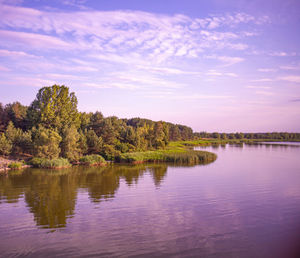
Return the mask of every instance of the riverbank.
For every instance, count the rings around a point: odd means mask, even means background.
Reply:
[[[8,158],[0,157],[0,173],[6,173],[11,170],[17,170],[31,167],[31,165],[27,164],[22,161],[17,160]]]
[[[20,157],[6,158],[0,156],[0,172],[5,172],[12,169],[20,169],[28,167],[33,167],[51,169],[57,169],[68,168],[74,165],[97,166],[106,166],[107,164],[120,163],[139,164],[147,162],[160,162],[182,164],[204,164],[212,162],[217,159],[217,155],[211,152],[205,151],[197,151],[193,150],[193,147],[200,146],[222,145],[229,144],[256,144],[262,142],[278,142],[278,140],[262,139],[220,139],[206,138],[208,139],[203,139],[188,141],[181,141],[171,142],[163,149],[140,152],[132,152],[122,153],[115,157],[114,161],[106,161],[101,155],[89,155],[83,156],[80,160],[71,162],[68,160],[63,158],[53,159],[52,160],[48,159],[34,158],[30,160],[27,159],[26,163],[23,161],[22,165],[16,164],[9,166],[9,164],[15,163],[20,161]]]
[[[212,162],[216,160],[217,155],[211,152],[203,151],[196,151],[188,146],[195,146],[188,142],[170,142],[168,146],[164,149],[140,152],[135,152],[123,153],[115,157],[114,162],[106,161],[101,155],[88,155],[84,156],[77,162],[71,162],[68,160],[63,158],[53,159],[37,158],[35,157],[30,160],[23,166],[19,166],[18,169],[24,168],[30,166],[38,168],[55,169],[59,169],[71,167],[73,165],[98,166],[104,166],[108,164],[117,163],[121,163],[138,164],[148,162],[160,162],[182,164],[197,164],[201,163],[204,164]],[[9,165],[17,160],[13,159],[8,159],[0,158],[2,159],[0,171],[5,171],[10,170]],[[194,144],[196,145],[196,141]]]

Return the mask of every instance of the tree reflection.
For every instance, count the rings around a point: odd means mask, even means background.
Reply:
[[[78,184],[76,178],[72,174],[74,173],[63,173],[57,172],[49,173],[42,171],[35,171],[31,175],[32,179],[30,180],[30,184],[28,188],[25,192],[25,199],[30,210],[34,214],[34,218],[38,226],[41,226],[45,228],[50,228],[65,227],[67,223],[67,218],[73,215],[76,201],[77,190]]]
[[[0,205],[2,201],[2,200],[6,200],[7,203],[13,203],[18,202],[18,199],[21,198],[24,192],[26,184],[28,180],[27,176],[23,173],[21,171],[18,171],[14,172],[10,172],[10,175],[1,175],[0,178]]]
[[[117,191],[120,185],[120,179],[124,180],[128,186],[138,183],[139,178],[143,177],[148,172],[152,177],[156,187],[160,186],[167,172],[167,164],[143,164],[141,165],[117,165],[106,167],[74,167],[69,169],[57,170],[28,169],[21,172],[12,172],[5,176],[0,176],[0,201],[4,201],[8,203],[17,202],[23,195],[30,212],[34,215],[34,219],[37,225],[43,228],[55,228],[66,227],[68,218],[71,218],[75,213],[75,207],[78,189],[87,189],[91,201],[95,203],[114,198]]]
[[[163,165],[161,165],[150,167],[150,171],[154,181],[154,183],[156,187],[160,187],[160,186],[163,181],[165,177],[167,172],[167,167],[169,167],[165,164]]]
[[[93,168],[89,168],[81,174],[80,187],[83,188],[87,188],[91,201],[98,203],[102,201],[100,200],[105,200],[109,199],[114,198],[116,192],[119,187],[119,177],[114,171],[112,167],[106,168],[99,168],[95,167]]]

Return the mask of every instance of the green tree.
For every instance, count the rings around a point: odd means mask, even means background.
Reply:
[[[88,147],[88,153],[92,153],[97,154],[101,153],[103,149],[103,142],[102,138],[97,136],[95,132],[92,130],[88,130],[86,134],[87,143]]]
[[[4,108],[2,103],[0,103],[0,131],[4,131],[6,126],[6,117]]]
[[[3,155],[9,155],[11,152],[12,148],[12,144],[10,140],[8,140],[4,133],[1,133],[0,136],[0,153]]]
[[[78,144],[78,148],[80,156],[82,156],[88,153],[88,149],[87,138],[84,133],[80,130],[79,135]]]
[[[40,125],[38,129],[33,129],[33,139],[34,153],[36,157],[45,158],[51,159],[58,158],[61,150],[60,149],[59,145],[62,139],[60,135],[56,131],[52,129],[48,129]]]
[[[227,138],[227,137],[226,133],[222,133],[221,135],[221,139],[226,140]]]
[[[164,140],[165,136],[163,128],[163,123],[161,122],[156,122],[154,126],[153,133],[154,138],[153,138],[152,142],[154,147],[156,148],[165,147],[165,144]]]
[[[6,138],[12,143],[12,153],[16,154],[19,153],[32,153],[32,142],[31,131],[24,132],[19,128],[15,128],[11,120],[8,124],[5,134]]]
[[[70,126],[72,127],[65,127],[63,130],[62,134],[61,151],[61,155],[71,161],[76,161],[80,158],[80,154],[79,141],[80,136],[75,126],[73,125]]]
[[[91,130],[92,128],[99,137],[100,135],[102,130],[104,117],[102,113],[98,111],[95,112],[95,113],[91,115],[90,120],[90,124]]]
[[[220,134],[217,132],[213,132],[212,137],[216,139],[220,139]]]
[[[87,129],[90,125],[90,121],[93,114],[94,113],[89,113],[81,112],[80,114],[79,112],[80,128],[82,130],[83,130]]]
[[[171,125],[169,133],[170,135],[170,140],[172,141],[176,141],[181,140],[181,138],[179,128],[177,125]]]
[[[47,128],[59,129],[58,130],[60,133],[64,127],[73,125],[74,123],[78,128],[80,124],[79,115],[77,109],[77,105],[78,101],[74,93],[69,93],[69,88],[65,86],[54,85],[50,87],[44,87],[40,89],[35,99],[30,106],[27,113],[28,113],[27,118],[30,123],[31,127],[36,126],[40,124]]]
[[[6,118],[10,121],[12,121],[14,125],[18,128],[26,129],[26,116],[28,107],[23,105],[19,102],[15,102],[11,104],[7,104],[5,107]]]

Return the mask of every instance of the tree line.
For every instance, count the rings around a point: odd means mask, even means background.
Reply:
[[[100,111],[85,113],[87,112],[79,112],[77,108],[78,102],[77,97],[66,86],[52,85],[54,86],[44,87],[39,90],[34,101],[28,107],[18,102],[11,103],[4,106],[0,102],[0,154],[5,155],[29,155],[42,158],[52,159],[62,157],[69,159],[71,161],[76,161],[85,154],[101,154],[105,159],[112,160],[121,153],[151,150],[163,148],[167,145],[169,141],[190,140],[194,138],[193,130],[189,127],[182,125],[174,124],[162,121],[157,122],[147,119],[138,118],[126,119],[121,119],[115,116],[105,117]]]
[[[195,138],[199,139],[206,138],[210,138],[226,140],[235,139],[261,139],[270,140],[289,141],[300,140],[300,133],[277,132],[256,133],[243,133],[239,132],[233,133],[223,133],[215,132],[211,133],[205,132],[199,132],[195,133],[194,134]]]

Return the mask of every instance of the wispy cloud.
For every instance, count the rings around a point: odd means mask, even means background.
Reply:
[[[262,90],[254,92],[259,95],[271,96],[275,94],[274,93],[269,91],[260,91]]]
[[[277,69],[269,68],[261,68],[257,70],[260,72],[267,72],[265,73],[270,72],[275,72],[276,70]]]
[[[26,48],[40,48],[53,49],[64,49],[68,48],[71,49],[73,48],[72,44],[67,43],[67,42],[55,37],[51,36],[33,33],[23,32],[19,32],[4,30],[0,30],[0,36],[2,44],[6,44],[4,45],[9,46],[12,44],[19,46],[27,46]]]
[[[187,71],[181,69],[168,67],[148,66],[146,66],[138,65],[137,68],[143,70],[152,72],[160,74],[165,74],[178,75],[182,75],[186,74],[189,75],[193,74],[194,75],[199,74],[199,72]]]
[[[278,51],[276,52],[272,52],[268,54],[271,56],[280,57],[295,56],[298,54],[294,52],[290,53],[289,53],[282,51]]]
[[[287,70],[300,70],[300,65],[296,65],[292,66],[280,66],[280,69]]]
[[[0,56],[6,57],[17,58],[27,57],[34,58],[38,58],[37,56],[26,53],[22,51],[12,51],[5,49],[0,49]]]
[[[224,56],[210,55],[212,56],[205,56],[206,58],[219,60],[220,61],[223,63],[223,66],[230,66],[241,62],[244,61],[244,58],[240,57]]]
[[[235,77],[239,76],[235,73],[229,72],[221,72],[211,69],[213,70],[209,70],[206,74],[206,75],[213,76],[224,76]]]
[[[86,2],[86,0],[64,0],[61,2],[65,5],[69,6],[76,7],[83,10],[87,9],[88,8],[84,5]]]
[[[193,18],[183,15],[166,15],[137,11],[97,11],[87,10],[68,13],[66,12],[42,11],[30,8],[2,5],[0,9],[0,25],[4,30],[0,31],[0,36],[7,45],[27,45],[28,47],[49,49],[54,48],[68,50],[77,49],[88,50],[108,58],[114,54],[122,56],[126,53],[132,52],[142,54],[143,58],[153,59],[159,63],[173,57],[196,58],[206,49],[224,49],[245,50],[249,45],[238,41],[246,37],[253,36],[254,34],[236,31],[236,25],[244,23],[260,24],[267,21],[266,17],[256,17],[243,13],[229,14],[222,16],[212,16],[203,19]],[[243,61],[240,57],[219,56],[219,60],[229,65]],[[64,0],[63,4],[74,5],[82,5],[85,1]],[[227,28],[227,31],[217,31],[219,27]]]
[[[269,78],[260,78],[262,79],[257,79],[251,81],[253,82],[270,82],[275,81],[273,79]]]
[[[147,95],[147,97],[152,98],[159,98],[173,100],[223,100],[235,98],[233,96],[227,95],[213,95],[195,94],[186,95],[180,94],[182,95],[176,95],[172,93],[168,92],[164,93],[165,92],[152,92]]]
[[[269,86],[258,86],[248,85],[250,86],[246,86],[246,88],[253,89],[271,89],[271,87]]]
[[[282,80],[295,83],[300,83],[300,76],[296,75],[292,75],[290,76],[286,76],[280,77],[277,79]]]
[[[6,72],[10,71],[10,69],[4,66],[1,66],[0,64],[0,72]]]

